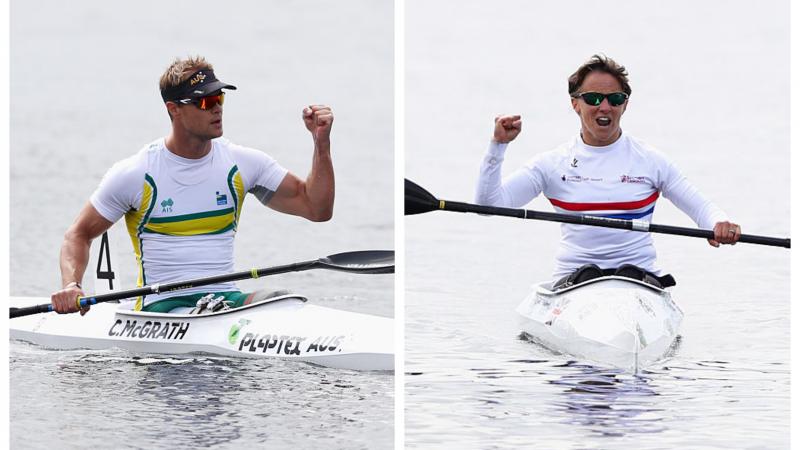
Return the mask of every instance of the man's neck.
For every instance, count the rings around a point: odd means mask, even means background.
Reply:
[[[207,155],[211,151],[212,145],[211,140],[202,140],[195,137],[182,135],[173,131],[165,140],[165,145],[170,152],[178,156],[189,159],[199,159]]]

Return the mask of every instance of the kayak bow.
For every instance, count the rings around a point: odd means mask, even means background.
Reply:
[[[517,311],[522,317],[522,327],[525,335],[555,351],[634,372],[664,358],[675,340],[684,314],[673,301],[668,291],[634,279],[615,276],[608,276],[593,279],[561,290],[551,291],[551,281],[535,285],[533,292],[518,306]]]

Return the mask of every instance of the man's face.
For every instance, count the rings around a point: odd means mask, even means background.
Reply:
[[[604,98],[598,106],[588,105],[581,97],[571,99],[573,108],[580,117],[582,126],[581,132],[584,143],[593,146],[605,146],[611,144],[619,138],[621,131],[620,124],[621,118],[627,108],[627,101],[620,106],[612,106],[609,102],[608,98]],[[602,72],[590,72],[579,89],[577,93],[595,92],[605,94],[609,94],[622,91],[622,86],[612,75]]]
[[[222,104],[217,104],[205,110],[200,109],[197,105],[194,104],[178,105],[179,111],[174,120],[180,120],[182,127],[191,134],[202,140],[208,140],[221,137],[223,133],[222,124]]]

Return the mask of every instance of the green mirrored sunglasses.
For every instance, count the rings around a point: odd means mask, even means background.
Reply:
[[[619,106],[626,102],[628,98],[628,94],[621,92],[606,94],[595,92],[587,92],[575,94],[572,96],[575,98],[581,97],[588,105],[594,106],[598,106],[602,103],[603,99],[608,98],[609,104],[612,106]]]

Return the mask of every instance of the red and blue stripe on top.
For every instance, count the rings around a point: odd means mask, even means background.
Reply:
[[[570,202],[548,197],[548,199],[558,213],[589,215],[599,217],[622,219],[630,220],[643,218],[651,215],[654,211],[656,201],[659,197],[659,191],[653,191],[653,193],[645,198],[638,200],[614,202],[599,202],[595,203],[581,202]]]

